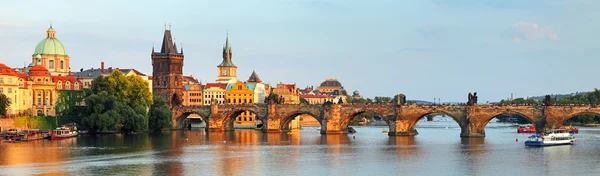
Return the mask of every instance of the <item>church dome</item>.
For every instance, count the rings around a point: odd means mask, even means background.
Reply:
[[[325,81],[320,84],[320,86],[325,87],[342,87],[342,84],[336,79],[326,79]]]
[[[47,38],[41,40],[37,45],[33,54],[34,55],[42,54],[51,55],[68,55],[67,52],[66,48],[63,44],[63,43],[58,40],[55,36],[56,31],[51,27],[47,30]]]

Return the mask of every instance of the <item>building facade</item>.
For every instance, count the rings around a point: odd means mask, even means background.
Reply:
[[[233,83],[229,83],[226,90],[226,94],[227,104],[252,104],[256,103],[254,99],[254,91],[248,88],[246,84],[239,82]],[[238,115],[235,120],[235,124],[239,126],[253,127],[255,125],[256,115],[249,111],[245,111]]]
[[[263,83],[258,76],[254,70],[246,83],[247,87],[254,92],[254,102],[258,104],[262,104],[265,103],[265,100],[268,95],[268,90],[267,88],[268,86],[264,84]]]
[[[280,83],[277,84],[275,88],[272,88],[271,93],[272,94],[276,94],[280,96],[280,101],[281,101],[285,104],[299,104],[299,97],[300,95],[299,90],[296,86],[296,84],[284,84],[280,82]]]
[[[225,83],[206,83],[206,84],[203,91],[203,96],[204,105],[211,105],[211,101],[216,101],[217,104],[224,104],[226,103],[225,94],[227,86],[227,84]]]
[[[183,105],[188,106],[200,106],[204,105],[203,98],[203,87],[200,83],[196,82],[192,82],[184,85],[185,90],[183,99],[184,99]]]

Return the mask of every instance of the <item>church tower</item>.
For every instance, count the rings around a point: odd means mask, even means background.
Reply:
[[[221,64],[217,66],[218,68],[218,78],[215,82],[224,83],[235,83],[237,80],[236,72],[237,70],[237,66],[235,66],[232,62],[232,53],[228,38],[228,34],[227,33],[225,46],[223,48],[223,60]]]
[[[152,51],[152,64],[153,68],[152,79],[152,88],[153,94],[162,97],[171,107],[180,105],[183,101],[183,92],[184,88],[182,82],[182,74],[184,55],[182,49],[179,53],[175,44],[172,39],[171,30],[165,29],[163,40],[160,52],[155,52],[153,46]]]

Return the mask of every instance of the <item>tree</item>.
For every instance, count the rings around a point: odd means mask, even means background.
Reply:
[[[98,77],[92,80],[91,85],[90,92],[87,92],[86,90],[86,96],[88,96],[92,94],[97,94],[103,91],[107,91],[107,93],[111,95],[114,94],[114,91],[110,85],[110,84],[108,81],[107,77],[101,76]]]
[[[152,103],[152,99],[148,83],[140,77],[136,75],[126,76],[122,74],[119,70],[116,70],[106,77],[101,76],[94,79],[90,90],[84,90],[86,97],[87,113],[81,123],[92,132],[99,132],[116,131],[120,130],[124,132],[140,131],[147,130],[149,121],[148,116],[148,110]]]
[[[279,95],[274,93],[272,93],[268,96],[269,97],[265,99],[265,103],[269,103],[269,100],[273,100],[275,104],[276,103],[280,103]]]
[[[126,89],[130,92],[127,93],[127,100],[129,100],[128,104],[131,106],[132,105],[140,105],[145,108],[148,108],[152,103],[152,95],[150,92],[148,83],[139,76],[135,75],[131,75],[126,77],[129,87]]]
[[[153,99],[153,103],[150,107],[149,114],[149,124],[148,124],[150,129],[155,131],[159,131],[166,128],[171,128],[172,114],[169,108],[164,99],[158,96],[154,96]]]
[[[386,103],[390,101],[391,99],[390,97],[378,96],[374,98],[375,103]]]
[[[7,112],[8,108],[9,107],[11,103],[8,99],[8,98],[5,94],[1,93],[0,94],[0,114],[2,117],[6,117],[7,116]]]
[[[300,104],[305,104],[306,105],[310,104],[309,101],[304,98],[300,98]]]
[[[115,95],[111,95],[106,91],[102,91],[102,92],[88,96],[85,101],[86,105],[86,114],[82,120],[83,127],[93,132],[112,132],[120,130],[121,115],[118,110],[126,107],[116,99]]]

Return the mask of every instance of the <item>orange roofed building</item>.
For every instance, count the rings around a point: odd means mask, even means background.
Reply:
[[[10,103],[8,110],[9,117],[10,115],[28,114],[48,116],[53,116],[57,115],[55,111],[55,105],[59,99],[60,91],[82,91],[82,83],[73,76],[62,76],[57,75],[53,76],[43,65],[33,65],[26,69],[29,72],[20,72],[14,71],[20,69],[14,69],[0,63],[0,93],[1,93],[7,96]],[[25,69],[20,70],[25,71]]]
[[[271,93],[277,94],[281,97],[280,100],[281,101],[285,104],[299,104],[300,97],[300,92],[298,88],[297,89],[296,84],[286,84],[279,82],[276,86],[276,87],[271,90]]]

